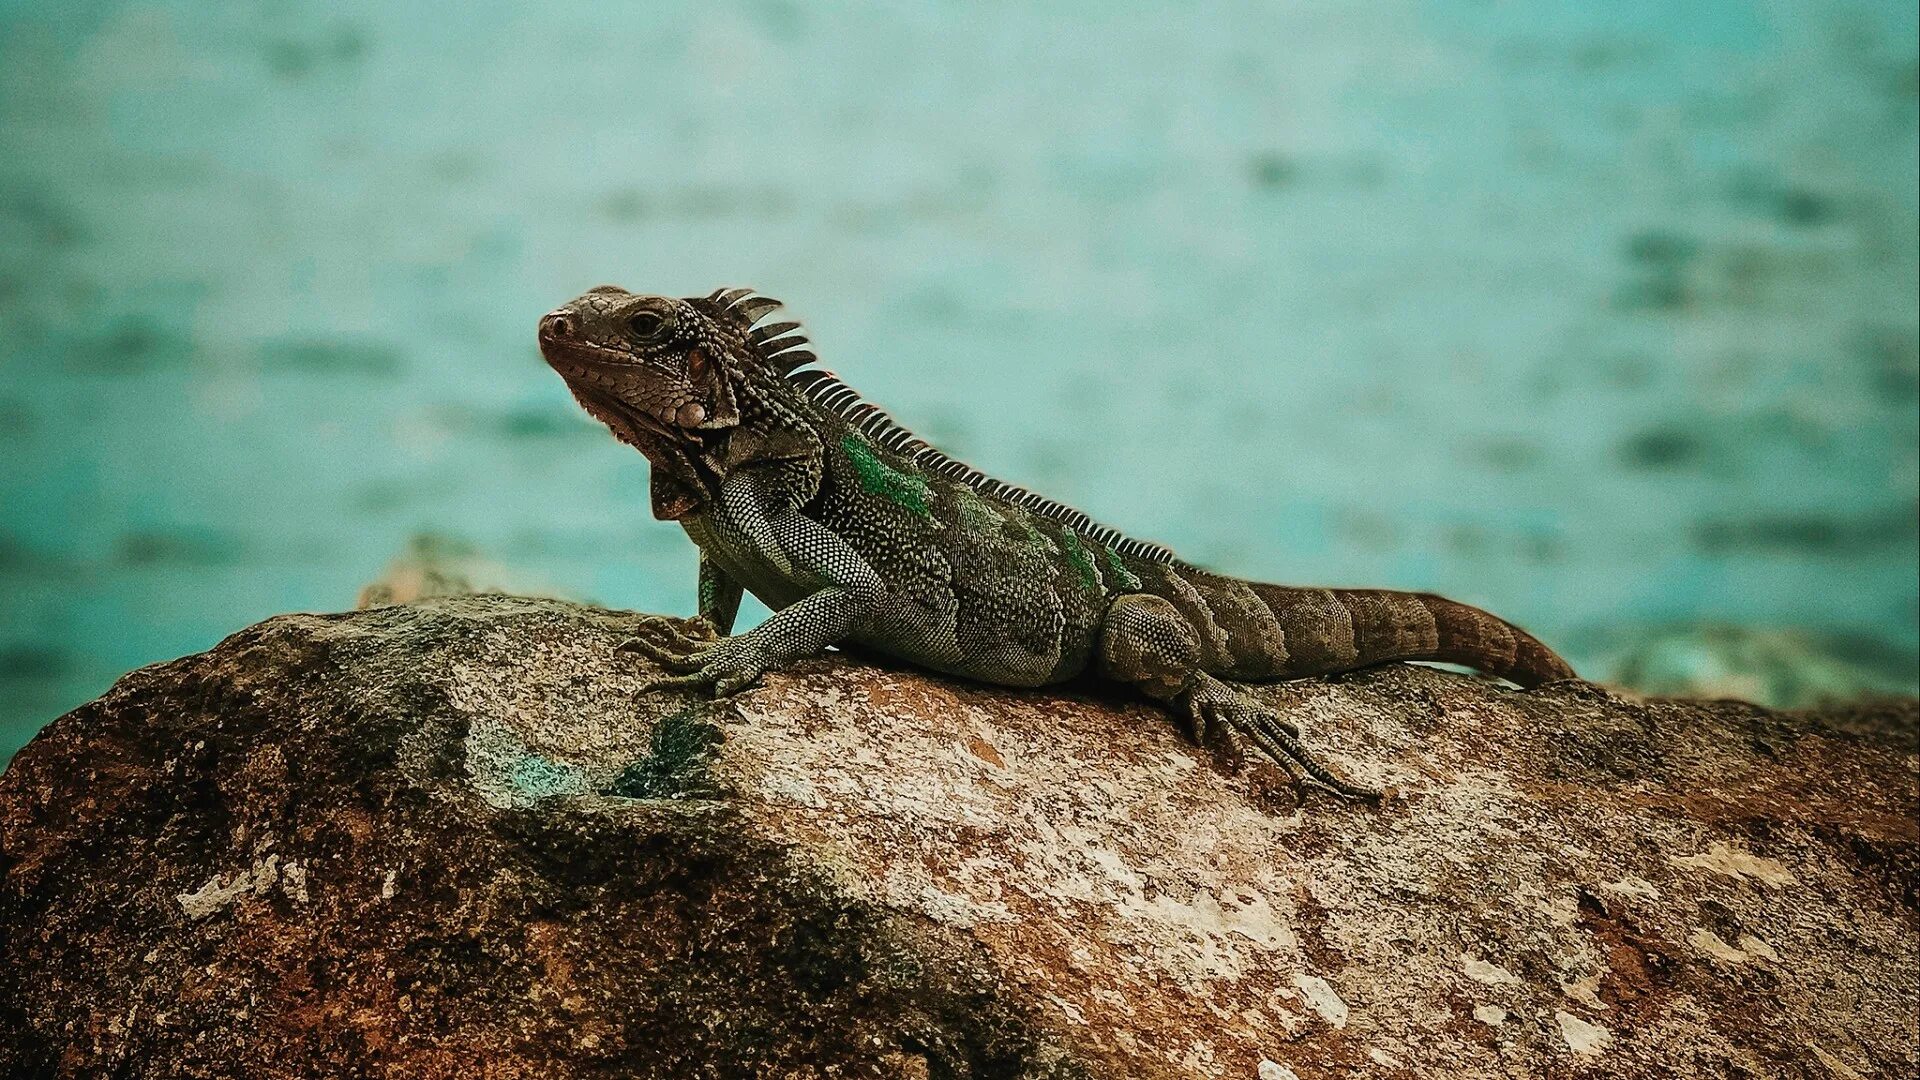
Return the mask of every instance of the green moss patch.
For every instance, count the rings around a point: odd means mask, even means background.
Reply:
[[[603,793],[623,798],[654,799],[715,798],[724,793],[722,787],[712,775],[709,767],[723,736],[719,728],[706,720],[701,709],[691,707],[669,715],[660,720],[653,731],[648,754],[624,768]]]

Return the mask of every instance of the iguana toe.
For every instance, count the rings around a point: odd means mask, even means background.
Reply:
[[[692,688],[710,688],[716,698],[732,696],[757,682],[771,664],[762,647],[743,634],[703,644],[687,653],[675,653],[651,641],[636,639],[631,650],[647,656],[676,674],[646,683],[644,690]]]
[[[628,647],[639,641],[649,641],[662,645],[677,647],[677,651],[685,652],[701,644],[709,643],[717,639],[711,624],[700,618],[681,620],[649,615],[634,627],[634,635],[619,648],[639,651]]]
[[[1252,742],[1267,757],[1286,770],[1298,788],[1301,773],[1340,796],[1357,799],[1378,799],[1382,792],[1346,781],[1320,761],[1301,742],[1297,726],[1238,690],[1211,676],[1203,676],[1200,682],[1182,695],[1178,703],[1189,719],[1193,735],[1204,746],[1208,739]]]
[[[699,670],[700,663],[696,656],[696,650],[677,651],[651,639],[635,637],[617,645],[617,651],[638,654],[671,671],[684,674]]]

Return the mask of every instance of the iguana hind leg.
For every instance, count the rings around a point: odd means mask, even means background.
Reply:
[[[1337,794],[1351,798],[1375,798],[1381,793],[1349,783],[1320,763],[1300,742],[1297,728],[1251,696],[1202,670],[1199,634],[1170,601],[1150,594],[1128,594],[1115,599],[1106,612],[1098,654],[1099,669],[1109,678],[1133,684],[1149,696],[1168,703],[1184,717],[1194,740],[1204,746],[1211,739],[1246,739],[1296,777],[1300,771]]]

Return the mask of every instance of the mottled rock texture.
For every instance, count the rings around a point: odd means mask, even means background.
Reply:
[[[144,669],[43,731],[0,778],[0,1076],[793,1077],[1132,1077],[1910,1075],[1920,917],[1914,704],[1788,715],[1736,704],[1630,700],[1582,683],[1519,693],[1461,675],[1404,667],[1271,688],[1266,695],[1357,778],[1399,789],[1383,807],[1294,798],[1275,772],[1189,747],[1156,709],[1092,691],[1003,692],[831,656],[805,664],[726,705],[640,691],[650,671],[615,647],[636,616],[544,600],[468,596],[331,616],[285,615],[241,632],[207,653]]]

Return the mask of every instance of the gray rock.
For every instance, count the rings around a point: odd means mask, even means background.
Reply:
[[[1265,694],[1358,779],[1398,789],[1382,807],[1293,798],[1276,772],[1190,747],[1153,707],[1089,691],[999,691],[828,656],[723,705],[641,690],[651,671],[614,648],[637,616],[545,600],[466,596],[331,616],[283,615],[237,634],[207,653],[144,669],[44,730],[0,778],[0,1076],[863,1077],[1485,1075],[1874,1075],[1912,1072],[1913,960],[1920,940],[1913,702],[1795,715],[1724,702],[1633,701],[1578,682],[1525,693],[1410,666],[1273,688]]]

